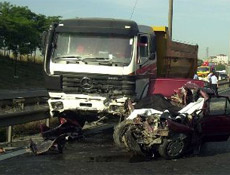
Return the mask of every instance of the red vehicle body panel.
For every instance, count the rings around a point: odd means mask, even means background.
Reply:
[[[180,133],[184,133],[188,134],[193,132],[194,130],[194,129],[187,126],[186,125],[175,122],[169,119],[168,118],[167,122],[169,129],[175,132]]]
[[[165,96],[166,97],[170,97],[177,89],[182,87],[183,86],[187,83],[194,83],[200,87],[204,87],[205,83],[204,81],[191,79],[172,78],[171,78],[157,78],[155,79],[151,79],[149,84],[148,95],[159,94],[161,94]]]
[[[230,135],[230,116],[226,116],[222,115],[224,116],[205,116],[205,118],[201,121],[202,133],[203,135],[212,136],[226,135]]]

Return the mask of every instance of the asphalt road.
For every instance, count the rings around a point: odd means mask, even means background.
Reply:
[[[176,160],[165,160],[161,158],[148,159],[144,157],[134,155],[126,150],[116,147],[113,142],[112,135],[112,131],[105,134],[98,134],[92,137],[88,137],[83,140],[67,144],[63,154],[53,153],[39,156],[35,156],[31,153],[27,153],[16,157],[0,161],[0,174],[12,175],[42,174],[51,175],[58,174],[62,175],[75,174],[127,174],[179,174],[184,174],[188,175],[193,174],[211,174],[226,175],[230,174],[230,140],[226,142],[209,143],[204,145],[201,150],[201,154],[197,156],[190,155]],[[224,95],[230,96],[230,92],[225,92]]]
[[[184,174],[188,175],[193,174],[226,174],[230,174],[230,168],[229,164],[230,158],[230,142],[210,143],[203,146],[201,151],[201,155],[197,156],[192,156],[192,155],[175,160],[165,160],[161,158],[147,159],[144,157],[134,155],[126,150],[116,147],[113,142],[112,135],[112,131],[105,134],[98,134],[93,137],[89,137],[84,140],[66,144],[66,148],[62,154],[54,153],[47,154],[45,155],[35,156],[31,153],[27,153],[17,157],[0,161],[0,174],[3,175],[16,174],[14,175],[41,174],[51,175],[58,174],[62,175],[65,174],[101,174],[174,174]]]

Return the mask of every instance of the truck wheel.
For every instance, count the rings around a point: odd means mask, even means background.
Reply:
[[[83,126],[84,126],[86,121],[84,117],[80,116],[77,116],[77,120],[80,126],[83,128]]]
[[[68,118],[72,120],[76,120],[81,127],[83,128],[83,126],[84,126],[86,121],[85,116],[80,115],[76,113],[73,111],[65,111],[65,112],[60,114],[61,119],[62,117],[67,120],[68,120]]]
[[[178,138],[180,137],[174,137],[174,138],[170,140],[171,139],[164,139],[162,144],[159,147],[158,151],[160,155],[161,156],[166,159],[173,159],[181,157],[183,154],[186,146],[185,144],[185,140],[183,139]]]
[[[113,138],[116,145],[120,147],[124,147],[125,145],[123,141],[122,142],[124,135],[131,124],[133,123],[132,120],[125,120],[123,121],[116,126],[114,128]]]

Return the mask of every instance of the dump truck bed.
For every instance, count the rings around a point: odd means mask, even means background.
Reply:
[[[197,65],[198,45],[193,45],[179,42],[173,41],[169,38],[168,31],[167,27],[153,27],[154,32],[156,33],[157,41],[157,77],[162,78],[193,78],[193,76],[196,70]]]

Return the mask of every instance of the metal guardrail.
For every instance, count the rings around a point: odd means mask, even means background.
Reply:
[[[230,88],[230,80],[220,80],[218,84],[219,86],[218,91],[219,89],[220,94],[222,90],[223,91],[224,91]]]
[[[49,109],[48,105],[41,105],[43,106],[38,106],[36,110],[36,108],[34,108],[30,110],[20,111],[8,113],[2,114],[0,116],[0,127],[6,127],[15,125],[19,124],[23,124],[25,123],[34,121],[39,120],[45,119],[50,117],[49,113]]]
[[[16,112],[12,113],[1,114],[0,117],[0,127],[7,127],[7,142],[10,143],[12,142],[12,134],[13,126],[15,125],[22,124],[30,122],[35,121],[46,119],[47,119],[46,124],[49,125],[49,120],[50,116],[49,113],[49,109],[48,105],[42,105],[44,106],[39,106],[38,109],[35,109],[27,111]]]
[[[27,123],[29,122],[47,119],[46,123],[49,124],[49,117],[50,119],[49,108],[47,102],[47,97],[45,96],[33,96],[29,97],[22,97],[9,99],[5,98],[0,100],[0,127],[7,127],[7,142],[12,142],[12,127],[15,125]]]
[[[0,114],[0,127],[8,127],[7,130],[7,142],[12,142],[12,126],[19,124],[22,124],[34,121],[40,120],[47,119],[47,124],[49,124],[49,119],[50,117],[49,112],[49,108],[47,102],[47,97],[41,96],[42,97],[37,97],[33,96],[33,97],[23,97],[11,99],[4,99],[0,100],[0,108],[1,108],[0,112],[5,110],[5,109],[9,108],[13,109],[14,108],[20,108],[20,110],[13,110],[7,113],[4,113]],[[220,81],[219,82],[219,92],[225,91],[230,88],[230,81],[228,80],[222,80]],[[24,110],[22,110],[27,106],[32,106],[34,107]]]

